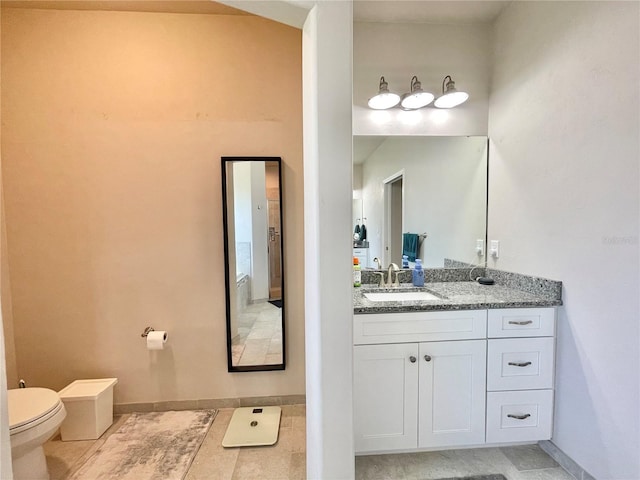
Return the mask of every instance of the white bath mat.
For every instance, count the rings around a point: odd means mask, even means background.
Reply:
[[[249,407],[237,408],[233,414],[222,442],[222,447],[259,446],[272,445],[277,442],[281,415],[281,407],[269,406],[271,407]]]

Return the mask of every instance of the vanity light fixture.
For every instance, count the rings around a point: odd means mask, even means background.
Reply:
[[[389,91],[388,84],[385,80],[383,75],[380,79],[379,88],[378,94],[371,98],[368,102],[368,106],[373,109],[382,110],[395,107],[400,101],[400,96],[397,94]]]
[[[434,98],[434,95],[428,92],[423,91],[421,84],[416,76],[413,76],[410,83],[410,93],[403,94],[400,104],[401,108],[405,110],[415,110],[426,106],[432,102]]]
[[[455,88],[455,83],[449,75],[444,77],[442,85],[442,90],[443,94],[434,101],[434,106],[438,108],[451,108],[459,105],[465,102],[469,97],[468,93],[459,91]]]

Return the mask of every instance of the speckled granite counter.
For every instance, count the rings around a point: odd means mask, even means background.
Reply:
[[[491,274],[497,280],[495,285],[481,285],[476,282],[458,280],[437,282],[426,282],[423,288],[413,287],[411,283],[403,283],[397,288],[381,288],[374,284],[364,284],[360,287],[354,288],[354,314],[373,313],[384,313],[441,310],[459,310],[505,308],[545,307],[562,305],[561,292],[561,282],[491,270]],[[369,292],[420,291],[425,291],[440,297],[435,300],[405,301],[371,301],[364,295]]]

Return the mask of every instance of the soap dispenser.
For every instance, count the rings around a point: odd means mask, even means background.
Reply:
[[[353,257],[353,275],[354,287],[360,287],[361,285],[361,268],[359,264],[359,260],[357,257]]]
[[[420,287],[424,287],[424,271],[422,268],[422,263],[421,259],[415,259],[415,266],[412,272],[412,280],[413,286]]]

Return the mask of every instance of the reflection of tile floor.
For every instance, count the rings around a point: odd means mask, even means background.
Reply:
[[[515,447],[466,449],[406,454],[360,456],[355,458],[356,480],[426,480],[474,475],[502,473],[509,480],[576,480],[559,466],[536,445],[513,446]],[[221,442],[233,413],[233,408],[220,409],[184,480],[302,480],[306,478],[306,425],[304,405],[284,405],[282,409],[282,415],[278,442],[274,446],[231,448],[222,448]],[[126,419],[128,415],[117,416],[113,426],[97,441],[61,442],[59,435],[45,444],[45,451],[52,480],[64,480],[79,468]]]
[[[238,322],[238,335],[232,340],[232,358],[233,364],[239,366],[248,365],[277,364],[282,363],[282,332],[281,309],[267,302],[262,302],[247,306],[239,315]]]

